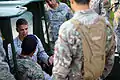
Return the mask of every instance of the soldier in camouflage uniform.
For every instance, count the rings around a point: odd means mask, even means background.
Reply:
[[[80,35],[81,35],[76,29],[74,25],[73,23],[72,25],[71,19],[67,21],[60,26],[59,35],[57,40],[55,44],[54,59],[53,75],[53,80],[79,80],[83,80],[84,72],[83,68],[84,58],[82,48],[82,43]],[[95,10],[89,9],[89,0],[70,0],[71,6],[72,8],[75,12],[73,17],[71,18],[77,20],[84,25],[88,25],[95,24],[99,19],[99,15],[94,11]],[[114,47],[110,49],[109,54],[110,55],[106,54],[106,56],[109,58],[106,58],[105,68],[103,74],[102,73],[102,78],[104,78],[110,73],[114,63],[114,49],[115,49]],[[106,51],[108,51],[108,46],[110,46],[110,44],[112,37],[111,37],[113,32],[112,31],[112,30],[107,27],[106,30],[107,37],[106,44]],[[79,76],[79,79],[78,78]]]
[[[117,11],[119,2],[119,0],[111,0],[110,4],[111,3],[112,10],[113,12]]]
[[[99,15],[106,16],[106,9],[105,11],[103,0],[90,0],[90,8],[95,10]]]
[[[119,53],[120,53],[120,7],[119,0],[111,0],[111,4],[112,10],[114,13],[114,19],[113,24],[116,35],[116,47],[117,45],[116,52]]]
[[[18,78],[21,80],[51,80],[50,76],[43,71],[42,70],[41,66],[35,62],[32,58],[33,55],[36,49],[38,39],[37,41],[37,38],[33,35],[27,35],[24,39],[21,46],[22,47],[22,51],[21,55],[19,55],[17,60],[18,70]]]
[[[116,35],[116,44],[117,48],[116,46],[116,52],[119,53],[120,53],[120,9],[118,8],[116,12],[115,10],[114,17],[114,23],[113,23]]]
[[[102,16],[104,16],[107,24],[109,25],[110,24],[108,20],[109,19],[109,15],[110,13],[106,11],[105,7],[104,0],[90,0],[90,8],[94,10],[95,10],[95,12]]]
[[[3,47],[3,42],[1,36],[0,37],[0,80],[15,80],[14,76],[10,73],[9,67],[7,63],[5,61],[5,55],[6,57],[5,51]]]
[[[46,5],[45,6],[47,19],[49,24],[48,27],[49,25],[49,31],[50,41],[52,46],[50,47],[53,47],[55,42],[56,41],[58,37],[58,33],[59,29],[63,22],[65,22],[65,21],[70,19],[73,15],[71,10],[67,5],[67,4],[60,2],[57,0],[46,0]]]

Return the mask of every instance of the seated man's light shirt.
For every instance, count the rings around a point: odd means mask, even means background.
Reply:
[[[32,57],[32,58],[36,63],[37,61],[37,55],[38,53],[38,58],[40,58],[40,60],[41,60],[46,63],[47,63],[47,60],[49,56],[47,54],[44,50],[44,49],[40,40],[36,35],[37,40],[38,38],[38,43],[36,47],[36,50]],[[15,48],[17,54],[20,55],[22,50],[21,46],[22,42],[19,38],[20,37],[16,37],[14,40],[14,44]],[[9,59],[12,59],[12,54],[11,45],[9,43],[8,48]],[[39,50],[40,50],[40,51],[39,52]]]

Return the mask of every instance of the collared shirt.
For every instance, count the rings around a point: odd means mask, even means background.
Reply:
[[[80,35],[81,36],[79,32],[78,32],[74,26],[74,24],[70,21],[72,20],[69,20],[67,21],[60,26],[59,34],[58,39],[55,44],[54,60],[53,75],[53,80],[77,80],[76,78],[80,77],[79,78],[79,80],[83,80],[83,67],[82,69],[83,61],[84,61],[83,58],[82,43],[81,39]],[[76,19],[82,23],[84,25],[88,25],[96,23],[96,21],[100,20],[99,19],[99,15],[93,10],[89,9],[87,10],[83,10],[76,12],[75,13],[72,19]],[[114,50],[113,50],[108,53],[112,53],[110,54],[111,55],[105,54],[108,55],[108,57],[106,61],[107,61],[105,65],[105,69],[102,76],[103,77],[105,78],[110,72],[112,68],[114,61]],[[108,47],[110,44],[112,33],[112,31],[111,30],[107,28],[106,31],[107,35],[106,50],[108,50]]]
[[[59,6],[55,9],[51,9],[49,6],[45,5],[46,13],[47,18],[49,23],[49,31],[50,41],[56,41],[58,37],[58,33],[59,29],[63,22],[65,22],[65,21],[70,19],[73,15],[71,10],[65,3],[59,2]]]
[[[47,64],[48,60],[47,60],[49,56],[47,54],[44,50],[43,46],[39,38],[36,36],[36,37],[38,41],[38,42],[35,53],[33,54],[32,58],[36,63],[37,61],[37,57],[42,61]],[[19,38],[20,37],[16,37],[14,40],[15,51],[16,51],[18,55],[20,55],[22,50],[21,46],[22,42]],[[8,44],[8,49],[9,59],[12,59],[12,53],[11,46],[12,45]]]

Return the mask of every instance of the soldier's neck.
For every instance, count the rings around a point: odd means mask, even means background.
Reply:
[[[25,38],[19,35],[19,38],[22,42],[23,40]]]
[[[89,5],[85,4],[83,5],[76,5],[74,11],[86,10],[89,9]]]

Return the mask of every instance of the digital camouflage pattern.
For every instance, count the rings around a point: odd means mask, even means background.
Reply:
[[[116,35],[116,44],[117,48],[116,46],[116,52],[120,53],[120,4],[118,4],[119,2],[119,0],[111,0],[111,4],[112,10],[114,13],[114,17],[113,24]]]
[[[5,55],[6,57],[5,51],[3,47],[3,42],[1,36],[0,38],[0,80],[15,80],[14,76],[10,73],[9,67],[7,63],[5,61]]]
[[[106,11],[104,7],[104,3],[103,0],[90,0],[90,8],[96,11],[99,15],[106,16]]]
[[[111,2],[111,6],[115,6],[114,9],[116,7],[115,4],[116,3],[120,2],[118,1],[120,0],[111,0],[110,4]]]
[[[82,43],[80,35],[79,31],[78,33],[77,31],[71,21],[72,20],[69,20],[64,23],[63,23],[61,27],[60,27],[58,40],[56,42],[55,46],[54,59],[53,76],[53,80],[83,80],[83,73],[84,75],[83,67],[83,63],[84,59],[82,49]],[[108,51],[108,46],[110,46],[111,39],[112,37],[112,33],[111,29],[106,26],[106,30],[105,30],[107,35],[106,46],[106,51],[107,51],[110,52],[105,55],[109,56],[106,58],[106,62],[104,71],[102,76],[100,77],[104,78],[110,73],[114,62],[114,48],[111,48],[110,51]],[[88,9],[88,10],[75,12],[75,13],[72,19],[77,19],[81,23],[85,25],[88,25],[96,23],[97,19],[98,21],[99,16],[94,10]]]
[[[29,57],[28,56],[24,57],[22,56],[17,57],[20,59],[17,59],[18,71],[18,76],[20,80],[44,80],[44,76],[41,66],[39,65],[35,62]]]
[[[38,42],[35,53],[33,54],[32,58],[35,62],[40,61],[44,62],[44,63],[48,64],[48,57],[49,57],[45,51],[42,44],[40,39],[35,35],[33,36],[36,36],[37,40],[38,40]],[[15,51],[17,52],[17,55],[20,55],[22,50],[21,46],[22,42],[19,38],[18,35],[14,40]],[[11,44],[8,44],[8,52],[9,56],[8,54],[10,61],[12,58],[12,53]],[[11,62],[12,64],[12,61]]]
[[[67,5],[67,4],[60,2],[59,1],[59,6],[55,9],[50,8],[48,5],[45,5],[47,19],[49,24],[49,31],[50,41],[54,41],[55,42],[56,41],[58,37],[58,33],[59,29],[63,22],[65,22],[65,21],[70,19],[73,15],[71,10]]]
[[[3,41],[1,35],[0,38],[0,61],[4,61],[5,59],[6,54],[4,49],[3,46]]]
[[[0,80],[16,80],[12,74],[11,74],[9,70],[4,69],[2,70],[0,69],[1,70],[0,73]],[[5,65],[4,63],[4,67],[5,69]],[[1,65],[1,61],[0,63]]]
[[[120,8],[119,6],[117,10],[114,14],[114,25],[116,36],[116,43],[117,41],[116,46],[117,44],[116,52],[120,53]]]

